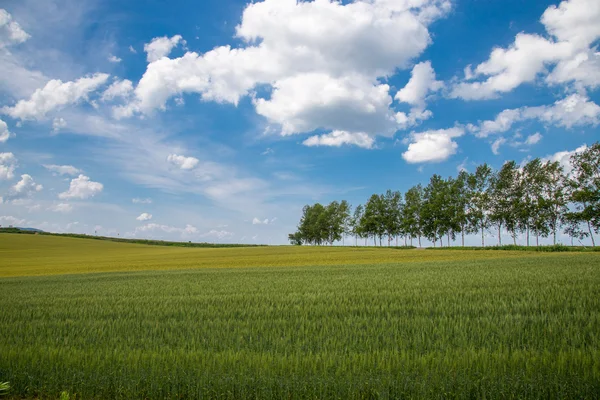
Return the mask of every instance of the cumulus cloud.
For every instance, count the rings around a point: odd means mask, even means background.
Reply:
[[[199,234],[198,233],[198,229],[192,225],[188,224],[183,228],[176,227],[172,226],[153,223],[148,223],[148,224],[135,228],[135,233],[147,233],[160,232],[172,234],[173,233],[177,233],[181,235],[181,237],[187,237]]]
[[[150,63],[158,60],[169,55],[173,48],[177,46],[182,40],[182,35],[176,35],[170,38],[166,36],[162,37],[157,37],[152,39],[150,43],[144,45],[144,50],[147,54],[147,61]]]
[[[83,171],[71,165],[43,165],[46,169],[52,172],[53,174],[58,175],[68,175],[75,176],[81,173]]]
[[[47,209],[50,211],[60,213],[69,213],[73,210],[73,206],[71,204],[65,203],[60,203],[51,206]]]
[[[192,170],[198,165],[199,161],[196,157],[186,157],[182,155],[172,154],[167,157],[167,161],[173,165],[183,170]]]
[[[534,145],[540,142],[543,137],[539,132],[534,133],[536,134],[529,135],[526,139],[524,143],[526,145]]]
[[[28,100],[20,100],[14,107],[3,107],[2,112],[9,115],[14,118],[18,118],[22,120],[33,119],[42,119],[49,112],[67,105],[74,104],[83,99],[87,99],[88,95],[106,82],[109,76],[108,74],[98,73],[93,75],[81,78],[75,81],[63,82],[60,80],[51,80],[42,88],[36,90]]]
[[[467,100],[487,99],[512,90],[524,83],[532,82],[542,74],[546,74],[546,82],[550,84],[575,82],[577,87],[597,87],[600,83],[600,54],[592,46],[600,37],[600,3],[596,0],[567,0],[561,2],[558,7],[553,5],[547,8],[542,16],[541,21],[550,37],[521,33],[516,35],[514,43],[507,48],[496,48],[492,51],[488,60],[480,64],[473,70],[468,66],[465,70],[465,80],[456,84],[451,92],[451,97],[458,97]],[[483,76],[485,80],[469,82]]]
[[[233,236],[233,233],[228,231],[222,230],[211,230],[199,236],[202,237],[214,237],[218,239],[222,239],[227,238]]]
[[[25,224],[26,221],[24,219],[20,219],[13,216],[0,216],[0,224],[5,225],[7,224],[12,225],[20,225]]]
[[[152,199],[148,198],[133,198],[132,201],[132,203],[137,204],[152,204]]]
[[[328,146],[339,147],[343,145],[354,145],[358,147],[369,149],[373,148],[375,140],[367,134],[362,132],[354,133],[343,131],[334,131],[327,134],[311,136],[303,142],[303,145],[310,147],[319,146]]]
[[[502,145],[506,143],[506,139],[501,137],[501,138],[496,139],[492,144],[491,147],[493,154],[498,155],[499,155],[499,150]]]
[[[119,63],[123,60],[122,59],[116,56],[111,54],[108,58],[108,61],[112,63]]]
[[[13,153],[9,152],[0,153],[0,180],[11,180],[14,176],[14,172],[16,168],[17,164],[17,160]]]
[[[435,72],[429,61],[418,63],[413,68],[410,80],[404,88],[397,92],[395,99],[402,102],[407,103],[420,108],[424,108],[426,97],[431,93],[436,92],[443,88],[444,86],[443,82],[436,80]]]
[[[8,125],[1,119],[0,120],[0,143],[4,143],[5,142],[9,139],[10,135],[10,133],[8,129]]]
[[[565,173],[570,174],[573,169],[571,162],[571,157],[575,154],[580,153],[588,149],[587,145],[583,145],[571,151],[562,151],[542,158],[542,161],[557,162],[563,167]]]
[[[267,218],[263,220],[262,220],[256,217],[254,219],[253,217],[252,224],[255,225],[268,225],[273,223],[278,219],[276,218],[269,219]]]
[[[101,97],[101,101],[108,101],[112,100],[116,98],[126,98],[132,93],[133,89],[133,82],[127,79],[122,80],[118,80],[112,83],[103,93]]]
[[[62,118],[54,118],[53,123],[53,127],[52,132],[56,133],[67,126],[67,122]]]
[[[515,123],[530,120],[537,120],[541,122],[562,127],[569,128],[576,126],[592,125],[594,126],[600,124],[600,106],[593,102],[585,95],[576,93],[557,101],[553,105],[547,106],[527,107],[505,110],[498,114],[495,120],[490,120],[481,122],[477,125],[470,125],[468,129],[479,137],[486,137],[492,134],[507,132]]]
[[[35,183],[34,179],[28,174],[23,174],[20,181],[19,181],[9,189],[9,191],[4,200],[13,202],[30,198],[37,192],[41,191],[43,188],[43,186]]]
[[[450,3],[445,0],[393,1],[379,0],[344,3],[331,0],[300,2],[293,0],[266,0],[247,5],[236,31],[236,37],[246,43],[244,47],[219,46],[203,54],[188,52],[181,57],[173,59],[155,56],[134,91],[134,100],[116,110],[116,116],[126,117],[138,112],[149,113],[157,109],[165,109],[167,100],[185,93],[198,93],[203,100],[237,104],[241,97],[251,95],[257,113],[265,117],[269,123],[280,127],[283,135],[308,132],[318,129],[392,136],[398,125],[394,111],[390,109],[392,102],[388,86],[377,79],[393,75],[397,68],[406,68],[431,42],[428,25],[448,12]],[[254,88],[269,85],[273,90],[267,98],[255,93]]]
[[[152,214],[146,213],[141,213],[136,219],[136,220],[141,221],[147,221],[152,219]]]
[[[30,35],[23,30],[19,23],[13,20],[11,14],[4,9],[0,9],[0,49],[8,46],[22,43],[29,39]]]
[[[72,179],[70,185],[69,189],[65,192],[59,194],[58,197],[61,199],[87,199],[93,197],[102,192],[103,188],[103,184],[98,182],[90,181],[90,178],[82,174],[81,174],[76,178]]]
[[[431,130],[419,133],[413,132],[409,135],[407,142],[409,142],[408,150],[402,154],[403,159],[409,163],[439,162],[444,161],[454,154],[458,148],[458,144],[453,139],[464,135],[464,129],[460,127],[436,130]]]

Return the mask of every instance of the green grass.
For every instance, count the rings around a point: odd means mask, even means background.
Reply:
[[[10,381],[9,398],[58,398],[64,390],[74,399],[118,399],[267,398],[318,399],[389,398],[597,398],[600,394],[600,259],[597,253],[559,253],[368,249],[304,248],[200,249],[162,248],[75,239],[22,235],[30,240],[0,245],[0,335],[0,381]],[[123,272],[87,273],[95,256],[101,269],[117,265]],[[69,263],[58,275],[59,260]],[[142,267],[139,257],[152,271],[139,271]]]

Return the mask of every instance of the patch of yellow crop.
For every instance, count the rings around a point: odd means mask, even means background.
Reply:
[[[0,239],[0,277],[48,275],[128,271],[185,269],[306,266],[380,264],[446,261],[502,259],[545,256],[539,253],[516,251],[451,251],[413,250],[365,247],[307,247],[285,246],[239,248],[189,248],[153,246],[86,239],[38,235],[1,234]],[[580,254],[570,254],[569,257],[576,257]]]

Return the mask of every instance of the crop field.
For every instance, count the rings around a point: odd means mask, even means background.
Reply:
[[[213,249],[159,247],[60,237],[0,234],[0,382],[9,381],[11,388],[6,398],[57,399],[64,390],[74,399],[253,399],[540,398],[600,398],[600,253],[542,253],[522,251],[443,251],[360,248],[294,247],[232,248]]]

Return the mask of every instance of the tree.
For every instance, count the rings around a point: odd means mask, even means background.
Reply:
[[[303,243],[302,236],[300,232],[296,232],[288,235],[288,239],[292,245],[294,245],[301,246]]]
[[[400,235],[402,231],[401,226],[401,219],[402,197],[401,192],[388,190],[385,194],[380,196],[380,200],[382,204],[383,218],[382,222],[385,235],[388,237],[388,248],[391,244],[391,238]]]
[[[450,217],[445,203],[447,200],[447,183],[438,174],[431,176],[430,183],[424,188],[424,198],[421,216],[421,220],[423,224],[423,234],[434,243],[435,248],[438,239],[440,239],[440,245],[443,245],[442,239],[448,230]]]
[[[382,244],[382,238],[385,233],[385,225],[384,220],[385,206],[382,195],[373,194],[366,203],[363,218],[362,228],[368,237],[373,237],[375,246],[376,244],[376,239],[379,238],[380,247]]]
[[[358,246],[358,237],[363,238],[363,233],[361,227],[361,222],[364,213],[364,209],[363,205],[359,204],[355,209],[350,223],[351,231],[355,238],[355,245]]]
[[[568,200],[568,196],[567,183],[563,168],[559,162],[546,162],[544,165],[544,178],[542,190],[542,213],[541,218],[546,226],[546,231],[553,233],[553,244],[557,244],[557,232],[562,222],[563,216],[568,210],[567,206]]]
[[[486,163],[477,167],[476,171],[467,178],[468,193],[471,197],[470,208],[468,214],[468,220],[473,232],[481,231],[481,239],[482,247],[485,247],[485,231],[490,227],[491,192],[493,176],[493,171]]]
[[[459,172],[457,179],[449,179],[447,190],[449,191],[448,204],[450,208],[449,235],[451,233],[454,238],[454,232],[461,231],[461,243],[464,248],[465,242],[465,233],[472,233],[471,225],[469,223],[469,213],[472,206],[472,198],[468,186],[469,174],[463,170]],[[448,240],[448,245],[450,244]]]
[[[568,224],[567,232],[582,239],[589,236],[595,248],[594,234],[600,232],[600,143],[598,142],[580,153],[576,153],[571,157],[572,171],[568,183],[571,190],[570,199],[573,204],[574,210],[566,214],[565,218]],[[581,224],[586,224],[587,230],[581,229]]]
[[[411,246],[413,238],[418,238],[419,247],[421,247],[422,226],[421,223],[421,212],[423,205],[423,189],[420,184],[413,187],[406,192],[404,198],[404,206],[402,209],[402,229],[405,234],[409,235],[411,239]]]
[[[498,237],[499,245],[502,245],[501,236],[501,231],[503,227],[511,234],[516,245],[516,233],[518,229],[520,196],[520,184],[519,186],[520,174],[517,165],[513,160],[504,164],[498,173],[494,175],[492,182],[492,191],[490,220],[498,229]]]

